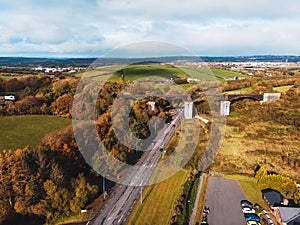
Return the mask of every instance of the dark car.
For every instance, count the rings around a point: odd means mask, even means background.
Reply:
[[[244,213],[245,220],[248,221],[255,221],[260,222],[260,218],[257,214],[251,213],[246,213],[245,215]]]
[[[246,200],[241,200],[241,205],[242,207],[246,207],[253,208],[253,205],[250,201]]]

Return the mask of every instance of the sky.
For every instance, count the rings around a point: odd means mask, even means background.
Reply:
[[[210,56],[265,55],[269,54],[280,55],[300,55],[300,0],[294,0],[167,0],[22,0],[14,1],[0,0],[0,56],[51,57],[99,57],[116,48],[146,41],[164,42],[187,50],[196,55]]]

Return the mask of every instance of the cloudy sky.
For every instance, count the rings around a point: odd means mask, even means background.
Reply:
[[[183,47],[198,55],[219,56],[265,54],[287,54],[300,55],[300,0],[294,0],[162,0],[20,0],[14,1],[0,0],[0,56],[37,56],[60,57],[97,57],[109,50],[135,42],[148,41],[155,41],[166,42]]]

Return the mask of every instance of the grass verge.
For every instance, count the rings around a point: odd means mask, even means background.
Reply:
[[[184,188],[184,196],[185,196],[182,213],[178,215],[177,219],[177,223],[180,224],[185,224],[185,222],[189,220],[193,211],[192,210],[195,203],[197,192],[198,187],[200,178],[199,177],[194,180],[189,180],[185,183]]]
[[[202,215],[203,207],[204,209],[205,200],[206,190],[208,182],[208,176],[206,173],[203,178],[202,188],[200,193],[200,197],[197,208],[197,212],[194,220],[194,224],[196,225],[201,224]]]
[[[169,221],[172,215],[176,200],[185,181],[187,177],[188,171],[182,170],[170,178],[160,183],[146,187],[143,194],[144,196],[143,205],[139,201],[132,212],[127,224],[134,224],[136,225],[141,224],[145,225],[156,224],[168,224]]]

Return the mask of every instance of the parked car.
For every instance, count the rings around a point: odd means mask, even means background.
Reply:
[[[261,223],[256,221],[247,221],[247,225],[261,225]]]
[[[260,222],[260,218],[257,214],[251,213],[245,213],[244,216],[246,221],[255,221]]]
[[[268,223],[270,225],[274,225],[274,222],[270,219],[269,218]]]
[[[243,206],[242,211],[245,215],[246,213],[251,214],[251,213],[255,214],[255,210],[252,208],[248,207],[244,207]]]
[[[208,214],[210,213],[210,208],[205,206],[203,212],[203,213]]]
[[[250,201],[246,200],[241,200],[241,205],[242,207],[246,207],[253,208],[253,205]]]
[[[263,215],[264,214],[267,214],[267,211],[266,210],[262,210]]]

